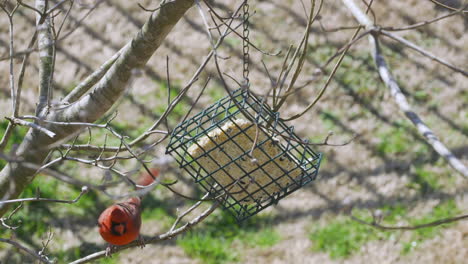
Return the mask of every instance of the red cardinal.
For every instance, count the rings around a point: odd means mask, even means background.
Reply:
[[[98,220],[99,233],[105,241],[113,245],[124,245],[133,241],[139,237],[141,222],[141,201],[139,197],[132,197],[121,203],[117,203],[109,207],[102,212]],[[140,178],[138,185],[146,186],[152,183],[155,179],[148,173],[144,173]],[[152,169],[150,170],[154,177],[157,177],[159,173],[159,169]]]

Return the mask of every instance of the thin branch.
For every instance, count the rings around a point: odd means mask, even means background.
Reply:
[[[13,115],[15,118],[19,114],[19,110],[21,102],[21,98],[23,85],[25,71],[28,64],[28,61],[30,53],[29,53],[24,54],[24,55],[18,79],[17,94],[17,99],[15,111]],[[35,30],[33,35],[28,45],[28,49],[32,48],[34,45],[37,39],[37,30]]]
[[[12,122],[9,122],[7,128],[6,128],[3,136],[1,141],[0,142],[0,154],[4,150],[9,140],[10,136],[11,136],[15,126]]]
[[[11,94],[12,110],[13,116],[14,114],[17,100],[15,88],[13,58],[14,50],[14,29],[13,16],[19,6],[19,4],[17,4],[10,13],[2,4],[0,7],[7,15],[9,23],[9,54],[10,58],[9,69],[9,82]]]
[[[20,5],[33,11],[36,12],[37,15],[41,17],[39,18],[42,19],[43,15],[44,12],[40,10],[35,7],[32,6],[25,3],[22,2],[24,1],[17,0],[17,3],[21,4]]]
[[[26,253],[32,257],[36,259],[42,263],[52,263],[44,257],[38,254],[34,251],[30,249],[11,239],[0,238],[0,242],[2,242],[10,244],[16,248]]]
[[[211,206],[198,216],[193,219],[181,227],[163,234],[148,238],[145,238],[145,244],[153,244],[160,241],[167,240],[171,239],[179,235],[188,231],[193,227],[200,223],[207,217],[219,206],[219,202],[214,202]],[[102,258],[106,256],[106,251],[104,250],[89,255],[83,258],[74,261],[68,264],[81,264],[90,262],[94,260]],[[112,252],[114,253],[119,252],[131,248],[138,247],[141,245],[136,241],[127,245],[118,247]]]
[[[468,72],[438,57],[424,50],[418,46],[411,42],[403,38],[391,33],[384,30],[378,30],[378,34],[379,33],[392,39],[397,41],[405,46],[406,46],[431,59],[451,69],[456,72],[458,72],[467,77],[468,77]]]
[[[457,11],[457,9],[447,5],[436,0],[428,0],[430,1],[438,6],[445,8],[452,11]],[[468,10],[464,10],[463,13],[468,13]]]
[[[410,30],[425,26],[439,21],[444,19],[458,14],[462,14],[464,10],[468,5],[468,4],[458,10],[452,12],[438,17],[434,18],[430,20],[424,21],[407,26],[401,27],[392,27],[394,26],[386,27],[382,27],[383,30],[390,31],[401,31]]]
[[[189,88],[192,86],[195,81],[197,81],[199,76],[202,72],[215,53],[215,50],[212,49],[206,57],[192,77],[178,95],[174,99],[166,110],[159,119],[159,120],[154,123],[147,131],[147,132],[143,134],[131,142],[129,145],[133,146],[147,138],[150,134],[150,132],[156,129],[160,124],[172,111],[185,94],[187,93]],[[215,49],[220,46],[225,38],[230,32],[228,27],[222,36],[218,40],[214,47]],[[237,9],[236,13],[239,11]]]
[[[431,222],[423,224],[411,226],[385,226],[380,224],[376,221],[368,222],[357,217],[353,215],[350,216],[352,219],[362,224],[363,224],[376,228],[380,230],[413,230],[425,228],[438,226],[440,225],[447,224],[463,220],[467,220],[468,218],[468,214],[459,216],[455,217],[452,217],[441,219]]]
[[[87,193],[89,189],[87,186],[83,186],[80,193],[75,199],[71,200],[65,200],[46,198],[37,197],[31,198],[24,198],[8,200],[4,200],[0,201],[0,205],[12,203],[21,202],[33,202],[37,201],[42,202],[51,202],[60,203],[73,204],[79,201],[82,196]]]
[[[44,253],[52,239],[54,235],[52,231],[52,229],[49,225],[49,231],[47,233],[46,241],[44,242],[43,240],[42,243],[43,247],[42,248],[38,253],[41,257],[48,259],[48,258]]]
[[[325,28],[325,27],[320,20],[320,25],[322,33],[323,32],[329,33],[333,32],[337,32],[345,30],[349,30],[356,29],[361,27],[360,25],[354,26],[342,26],[330,28]]]
[[[294,115],[293,116],[282,119],[284,121],[290,121],[299,118],[315,106],[315,105],[322,97],[329,86],[341,64],[351,45],[346,45],[344,50],[341,54],[337,62],[328,77],[325,83],[314,100],[303,110],[299,113]],[[358,28],[354,33],[349,42],[351,43],[355,43],[353,40],[355,39],[357,35],[361,28]]]
[[[169,232],[173,232],[177,226],[183,218],[194,210],[201,205],[202,201],[198,201],[192,206],[188,209],[179,215],[178,216],[176,220],[174,222],[172,226],[169,231]],[[201,200],[205,200],[209,195],[209,193],[206,193],[201,199]]]
[[[341,143],[329,143],[329,139],[335,134],[331,131],[330,131],[322,142],[317,143],[299,140],[294,138],[282,135],[281,136],[288,139],[289,140],[300,143],[305,145],[316,146],[331,146],[336,147],[345,146],[349,144],[355,140],[358,136],[357,134],[352,136],[351,138]]]
[[[6,221],[9,221],[13,215],[14,215],[23,207],[23,203],[20,203],[10,214],[8,217],[4,218],[0,218],[0,220],[3,226],[9,229],[14,230],[18,228],[20,226],[11,226],[6,223]]]
[[[55,37],[55,41],[56,43],[58,39],[62,30],[63,26],[64,26],[66,21],[70,14],[74,4],[74,0],[71,0],[71,2],[70,6],[67,11],[58,29]],[[50,10],[47,12],[52,12],[56,6],[57,7],[58,7],[65,2],[70,0],[61,0],[63,1],[59,3]]]
[[[434,133],[412,109],[396,81],[390,71],[384,58],[381,53],[377,35],[375,31],[369,37],[369,41],[373,50],[371,51],[380,76],[382,80],[389,89],[399,108],[416,127],[418,131],[439,155],[443,157],[456,171],[466,178],[468,178],[468,168],[443,144]],[[369,19],[359,8],[354,2],[353,0],[342,0],[357,20],[368,28],[372,28],[372,25]]]
[[[63,0],[59,2],[49,9],[47,10],[46,14],[50,14],[58,8],[63,4],[66,2],[71,1],[73,5],[73,2],[75,1],[67,0]]]
[[[232,19],[235,17],[233,16],[232,16],[228,18],[224,18],[216,12],[216,10],[212,7],[208,1],[204,0],[203,1],[208,8],[209,8],[210,14],[214,14],[227,29],[231,30],[232,33],[243,39],[243,36],[239,33],[233,28],[232,28],[230,24],[224,21],[224,20],[228,19]],[[249,46],[250,46],[264,55],[271,56],[277,56],[281,54],[281,51],[273,52],[267,52],[263,50],[262,50],[254,44],[249,41],[250,40],[245,40]],[[208,30],[210,29],[206,22],[206,26]],[[216,26],[217,29],[219,29],[219,26]],[[247,18],[249,18],[253,15],[251,15]]]
[[[361,27],[358,27],[351,38],[347,45],[346,44],[342,53],[334,67],[332,71],[329,75],[324,85],[320,91],[319,92],[314,101],[312,102],[300,113],[285,119],[282,120],[286,121],[290,121],[298,118],[305,114],[308,111],[321,99],[328,87],[336,73],[349,49],[355,42],[354,39],[359,39],[368,33],[368,32],[363,33],[361,36],[357,37],[359,32],[361,29]],[[366,2],[367,8],[366,13],[367,13],[371,10],[371,6],[374,2],[372,0],[368,5]],[[364,15],[367,20],[365,21],[371,24],[371,21]]]
[[[292,69],[294,63],[297,57],[298,58],[298,62],[292,78],[284,93],[287,95],[294,86],[300,74],[306,58],[307,53],[310,30],[313,23],[319,15],[323,5],[323,1],[321,1],[317,12],[314,16],[316,0],[311,0],[311,5],[309,19],[302,39],[291,61],[291,65],[289,69]],[[277,112],[285,102],[288,96],[284,96],[274,107],[274,111]],[[284,79],[285,81],[289,71],[288,69],[286,73]],[[281,86],[280,91],[276,93],[279,95],[281,91]]]
[[[88,12],[85,14],[77,21],[75,23],[77,26],[74,27],[62,37],[58,40],[56,41],[59,42],[63,40],[69,36],[78,29],[81,27],[79,26],[83,24],[81,23],[95,10],[101,3],[105,1],[106,0],[98,0],[93,2],[95,3],[90,7],[89,8]]]
[[[18,100],[19,100],[18,96],[15,90],[14,75],[13,57],[14,51],[14,36],[13,38],[14,31],[13,16],[17,9],[19,5],[18,3],[10,13],[2,4],[0,7],[7,15],[9,22],[9,55],[10,59],[9,68],[10,93],[12,104],[12,115],[16,117],[18,108],[17,104],[19,104]],[[13,131],[15,126],[14,124],[10,122],[7,127],[3,136],[0,142],[0,152],[4,150]]]
[[[342,54],[345,50],[347,50],[353,45],[364,37],[368,35],[371,31],[370,30],[366,30],[366,31],[362,33],[358,36],[354,38],[353,38],[349,41],[334,54],[328,58],[326,62],[322,65],[320,67],[321,71],[324,71],[327,66],[337,57]],[[356,31],[363,28],[362,26],[358,26],[360,27],[356,27]]]
[[[16,125],[27,126],[37,130],[45,134],[51,138],[54,138],[56,135],[57,134],[44,127],[36,123],[29,122],[18,118],[10,117],[5,117],[5,119],[9,120],[12,124]]]
[[[74,88],[62,101],[65,104],[70,104],[76,101],[97,83],[98,83],[111,67],[119,57],[121,53],[125,48],[125,47],[116,53],[108,60],[101,65],[96,71],[91,74],[83,81]]]

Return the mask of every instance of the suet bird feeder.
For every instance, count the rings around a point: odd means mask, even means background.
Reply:
[[[321,159],[321,154],[314,151],[294,133],[293,127],[288,126],[281,121],[277,112],[273,112],[269,106],[246,89],[239,89],[196,115],[180,124],[173,130],[167,152],[174,156],[181,168],[188,172],[203,189],[220,202],[223,208],[230,211],[239,222],[254,215],[315,179],[317,175]]]

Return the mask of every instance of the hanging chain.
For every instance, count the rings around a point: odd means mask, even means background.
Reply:
[[[245,84],[248,88],[249,82],[249,64],[250,60],[249,55],[249,32],[250,34],[249,25],[249,7],[248,0],[244,0],[243,9],[243,76]]]

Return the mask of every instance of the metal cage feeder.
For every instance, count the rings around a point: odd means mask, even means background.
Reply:
[[[315,179],[317,175],[322,155],[314,151],[293,132],[294,128],[286,125],[279,119],[279,113],[273,112],[271,108],[247,90],[239,89],[230,96],[225,97],[189,119],[181,123],[173,130],[166,152],[174,157],[182,169],[188,172],[203,189],[220,202],[223,208],[230,211],[239,222],[254,215]]]

